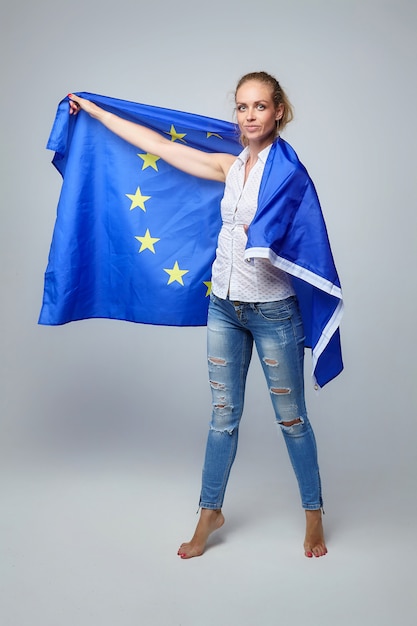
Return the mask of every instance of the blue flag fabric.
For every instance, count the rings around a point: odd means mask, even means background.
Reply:
[[[312,347],[314,376],[318,385],[323,386],[343,370],[339,328],[343,310],[343,303],[341,287],[333,258],[325,224],[315,187],[306,170],[289,144],[280,138],[273,143],[267,159],[258,198],[258,210],[249,228],[245,258],[268,258],[274,265],[290,274],[300,304],[306,336],[306,345]]]
[[[70,115],[67,97],[60,102],[47,147],[55,152],[53,163],[64,178],[45,279],[43,304],[39,324],[56,325],[82,319],[102,317],[144,323],[183,326],[206,325],[212,267],[220,226],[220,202],[224,188],[223,184],[196,178],[175,169],[154,155],[146,154],[119,138],[82,111],[75,117]],[[300,303],[306,334],[306,346],[312,347],[314,376],[321,387],[342,371],[339,325],[343,306],[340,287],[319,203],[312,181],[289,144],[280,139],[273,144],[267,161],[259,195],[258,210],[248,230],[247,258],[264,257],[291,274]],[[207,117],[86,93],[78,93],[109,111],[155,130],[171,139],[208,152],[227,152],[238,155],[241,150],[236,125]]]
[[[212,266],[221,222],[219,207],[224,188],[223,184],[196,178],[179,171],[152,155],[146,154],[116,136],[82,110],[76,117],[70,115],[67,97],[59,105],[47,147],[55,152],[53,163],[64,178],[45,280],[44,297],[39,323],[50,325],[63,324],[75,320],[100,317],[163,325],[206,325]],[[87,93],[79,93],[105,109],[164,134],[171,139],[206,151],[240,153],[236,125],[201,116],[154,107]]]

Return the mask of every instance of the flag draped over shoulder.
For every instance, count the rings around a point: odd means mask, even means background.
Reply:
[[[59,105],[47,147],[55,152],[53,163],[64,178],[45,278],[44,295],[39,324],[56,325],[87,318],[108,318],[163,325],[206,325],[212,267],[218,234],[221,225],[220,202],[224,187],[222,183],[198,179],[175,169],[154,155],[147,154],[119,138],[83,111],[76,116],[70,116],[67,97]],[[78,93],[109,111],[157,131],[169,139],[209,152],[226,152],[238,154],[240,150],[236,125],[206,117],[85,93]]]
[[[182,326],[206,325],[211,283],[211,268],[221,225],[220,206],[224,184],[196,178],[173,168],[155,155],[144,153],[119,138],[83,111],[76,116],[69,116],[68,98],[60,102],[47,147],[55,152],[53,163],[64,178],[46,273],[40,324],[56,325],[87,318],[110,318],[143,323]],[[256,215],[248,230],[247,258],[263,257],[290,274],[299,299],[306,333],[306,346],[312,347],[314,376],[321,387],[343,370],[339,330],[342,309],[342,295],[318,199],[312,181],[289,144],[280,139],[275,141],[269,154],[261,184]],[[226,152],[238,155],[241,150],[236,125],[202,116],[86,93],[78,93],[109,111],[155,130],[171,139],[208,152]]]
[[[332,254],[325,224],[315,188],[305,168],[290,145],[282,139],[278,139],[273,144],[269,153],[259,191],[257,212],[249,228],[245,258],[268,258],[274,265],[290,274],[300,305],[306,336],[306,345],[312,348],[314,375],[318,385],[322,386],[339,374],[343,368],[341,351],[339,327],[343,311],[342,291]]]

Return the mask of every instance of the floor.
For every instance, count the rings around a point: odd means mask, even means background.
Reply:
[[[321,559],[306,559],[302,553],[303,517],[287,466],[278,467],[278,480],[265,471],[265,459],[236,461],[225,509],[226,525],[212,536],[205,556],[184,562],[175,555],[180,542],[190,539],[196,519],[198,481],[193,473],[195,459],[178,448],[166,456],[164,465],[150,449],[143,450],[139,459],[130,454],[64,455],[60,458],[30,459],[17,465],[9,465],[2,474],[0,623],[4,626],[253,626],[298,625],[377,626],[414,626],[417,622],[417,602],[415,592],[415,546],[416,512],[415,498],[405,498],[414,481],[409,475],[401,483],[379,472],[357,475],[339,468],[328,479],[325,521],[329,554]]]

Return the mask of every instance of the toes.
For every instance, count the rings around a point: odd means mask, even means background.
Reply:
[[[178,550],[177,554],[182,557],[184,557],[186,554],[186,544],[181,544]]]
[[[316,557],[317,558],[323,556],[327,554],[327,549],[325,545],[320,545],[312,547],[308,546],[310,547],[305,546],[305,556],[308,558]]]
[[[310,550],[306,550],[305,555],[310,558],[314,556],[315,557],[317,558],[323,556],[327,554],[327,548],[324,546],[317,546]]]

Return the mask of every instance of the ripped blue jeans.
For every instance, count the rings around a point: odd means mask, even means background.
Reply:
[[[243,410],[246,379],[254,342],[263,368],[277,422],[283,435],[299,487],[303,509],[315,510],[322,507],[321,487],[315,438],[305,408],[303,367],[304,353],[304,331],[297,300],[294,296],[281,301],[262,303],[241,303],[221,299],[212,294],[210,300],[207,333],[208,360],[210,384],[212,392],[212,415],[208,437],[202,479],[200,507],[210,509],[218,509],[222,507],[230,471],[236,455],[239,425]]]

